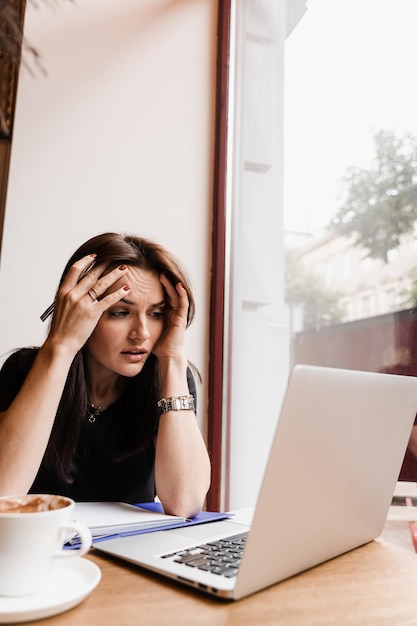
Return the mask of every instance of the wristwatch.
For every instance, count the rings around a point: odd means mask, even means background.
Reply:
[[[165,413],[169,411],[173,411],[190,410],[194,411],[195,409],[194,399],[192,395],[187,396],[171,397],[167,398],[163,398],[157,402],[157,406],[161,409],[161,413]]]

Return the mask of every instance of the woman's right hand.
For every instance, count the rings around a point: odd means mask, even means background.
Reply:
[[[88,255],[71,266],[60,287],[56,297],[53,316],[47,341],[54,345],[69,350],[75,355],[84,345],[94,330],[103,312],[123,298],[130,289],[129,285],[125,285],[120,288],[109,293],[105,293],[126,273],[127,265],[122,264],[103,276],[107,264],[98,264],[87,270],[94,261],[95,255]]]

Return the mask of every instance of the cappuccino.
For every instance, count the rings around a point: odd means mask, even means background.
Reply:
[[[66,498],[54,495],[41,495],[27,494],[29,495],[5,497],[0,499],[0,513],[31,513],[49,511],[59,509],[67,506],[71,503]]]

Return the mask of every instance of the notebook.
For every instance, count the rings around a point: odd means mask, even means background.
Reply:
[[[217,597],[237,600],[362,545],[378,537],[383,529],[417,409],[417,378],[387,374],[299,365],[293,369],[285,395],[253,516],[248,520],[245,511],[239,511],[232,519],[197,526],[109,540],[96,546],[100,551],[123,559]],[[203,552],[216,551],[216,541],[237,535],[226,563],[215,573],[209,572],[203,562],[211,560]],[[242,546],[243,553],[240,558],[237,552]]]

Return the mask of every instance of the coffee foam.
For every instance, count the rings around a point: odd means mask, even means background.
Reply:
[[[50,511],[62,508],[69,505],[69,503],[67,499],[63,497],[54,495],[42,495],[29,494],[21,496],[13,496],[2,498],[0,498],[0,513],[29,513]]]

